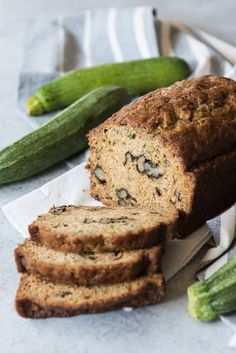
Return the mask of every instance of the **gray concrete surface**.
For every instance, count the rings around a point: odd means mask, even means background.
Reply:
[[[197,264],[204,252],[204,248],[200,254],[167,285],[167,295],[165,301],[160,305],[127,313],[122,311],[94,316],[86,316],[69,319],[38,320],[34,321],[21,319],[14,312],[14,297],[18,279],[13,258],[13,250],[20,237],[0,212],[0,352],[9,353],[38,353],[45,352],[54,353],[78,352],[95,353],[120,352],[133,353],[151,353],[155,352],[164,353],[174,352],[189,353],[198,353],[207,351],[208,353],[231,352],[227,347],[227,343],[232,333],[229,328],[219,321],[203,325],[195,322],[186,315],[186,288],[192,280]],[[155,1],[121,0],[112,2],[107,0],[89,0],[85,1],[73,0],[0,0],[0,138],[0,149],[29,131],[29,125],[20,117],[16,104],[17,73],[20,66],[20,59],[22,30],[25,19],[36,16],[50,16],[58,14],[72,14],[82,8],[150,4],[159,9],[160,18],[176,19],[209,32],[236,45],[236,24],[235,20],[236,0],[214,1],[179,0],[175,1],[163,0]],[[65,167],[60,165],[26,181],[7,186],[0,187],[0,206],[38,187],[63,172]]]

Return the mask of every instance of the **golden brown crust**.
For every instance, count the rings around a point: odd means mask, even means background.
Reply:
[[[229,152],[236,142],[236,114],[234,119],[227,120],[205,117],[197,123],[192,123],[177,129],[165,133],[160,137],[161,143],[165,146],[167,145],[174,155],[178,157],[185,171],[191,170],[195,165],[213,158],[219,155]],[[236,94],[235,99],[236,101]]]
[[[114,126],[127,125],[142,130],[146,133],[150,134],[164,145],[168,146],[181,161],[184,170],[187,170],[195,164],[213,157],[222,154],[231,149],[236,141],[236,82],[227,78],[216,76],[206,76],[189,80],[185,80],[176,83],[169,87],[156,90],[144,96],[123,108],[109,119],[98,127],[89,133],[90,141],[100,131]]]
[[[19,315],[26,318],[38,318],[61,317],[66,317],[84,314],[100,313],[103,312],[120,309],[126,307],[140,307],[159,303],[165,294],[165,286],[163,274],[159,273],[148,279],[144,285],[138,290],[133,292],[129,292],[129,294],[118,298],[113,297],[112,299],[104,298],[104,300],[96,302],[96,300],[92,303],[89,304],[71,305],[65,301],[63,305],[59,305],[55,303],[55,305],[50,305],[42,300],[38,302],[25,293],[24,288],[25,282],[27,279],[24,274],[21,278],[20,284],[17,293],[15,303],[16,309]]]
[[[43,246],[35,244],[31,241],[28,240],[15,249],[15,259],[18,271],[41,276],[54,282],[65,283],[74,283],[80,285],[87,285],[108,284],[125,282],[147,274],[155,273],[160,271],[162,252],[161,246],[157,246],[149,249],[145,249],[137,254],[131,251],[129,253],[129,260],[122,261],[122,252],[115,254],[113,258],[105,262],[97,262],[92,259],[88,261],[74,263],[62,261],[60,256],[60,252],[50,253],[52,260],[50,261],[45,261],[45,258],[40,257],[40,252],[36,255],[30,250],[33,246],[38,247],[40,251],[46,251],[47,249]]]

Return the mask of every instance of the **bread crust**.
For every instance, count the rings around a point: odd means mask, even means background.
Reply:
[[[132,250],[130,253],[130,261],[120,262],[116,260],[120,257],[115,256],[113,261],[102,263],[90,262],[70,264],[59,261],[58,262],[54,261],[48,262],[36,256],[29,250],[27,252],[27,243],[29,240],[15,248],[15,259],[18,271],[41,276],[53,282],[66,283],[72,283],[80,285],[87,285],[108,284],[125,282],[147,274],[159,272],[161,265],[162,249],[160,245],[149,249],[145,249],[133,257],[132,256]],[[44,246],[40,246],[43,252],[45,248]],[[117,255],[123,257],[121,252]]]
[[[93,303],[80,305],[81,306],[70,305],[65,301],[64,305],[49,305],[45,302],[37,302],[29,297],[23,290],[24,283],[27,279],[26,275],[22,275],[15,302],[16,309],[19,315],[26,318],[39,318],[62,317],[66,317],[84,314],[91,314],[100,313],[113,310],[117,310],[126,307],[140,307],[159,303],[162,299],[165,293],[165,283],[163,274],[160,273],[153,276],[137,291],[121,297],[113,298],[110,300],[105,300],[98,302],[94,301]]]

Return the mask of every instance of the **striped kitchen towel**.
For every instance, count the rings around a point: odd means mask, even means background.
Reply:
[[[23,49],[23,60],[22,67],[19,77],[18,98],[23,118],[27,120],[33,129],[37,128],[48,120],[53,114],[45,115],[36,119],[28,119],[24,113],[26,100],[35,90],[43,84],[71,70],[107,63],[154,57],[162,55],[171,56],[178,56],[185,59],[190,65],[192,69],[192,76],[215,74],[234,77],[234,70],[235,56],[231,57],[223,54],[210,44],[211,40],[204,34],[199,31],[190,29],[182,24],[158,20],[156,10],[151,7],[128,7],[124,8],[96,9],[82,11],[75,16],[67,17],[60,17],[49,20],[39,19],[32,19],[26,24]],[[82,153],[69,159],[66,165],[73,167],[84,160],[86,154]]]
[[[152,7],[135,7],[137,8],[99,9],[83,11],[72,17],[63,17],[52,19],[51,21],[33,20],[27,26],[24,44],[23,63],[19,78],[19,88],[18,93],[20,106],[25,110],[25,101],[37,87],[70,70],[111,62],[116,62],[144,58],[155,57],[161,55],[178,56],[184,58],[190,65],[192,69],[192,77],[209,74],[223,75],[227,77],[235,78],[236,49],[228,44],[198,30],[189,28],[182,24],[173,22],[161,21],[157,19],[156,12]],[[225,263],[232,256],[236,253],[236,248],[232,247],[236,234],[236,212],[234,206],[215,219],[210,221],[208,225],[217,246],[208,251],[202,262],[201,268],[206,268],[200,272],[199,278],[204,279]],[[48,115],[36,119],[28,118],[22,113],[23,117],[36,128],[49,119]],[[72,167],[84,160],[84,153],[67,161],[68,168]],[[195,252],[189,252],[187,256],[179,259],[178,269],[185,264]],[[236,328],[236,315],[221,318]]]
[[[39,86],[71,70],[107,63],[154,57],[162,55],[183,57],[192,67],[192,76],[211,74],[230,76],[234,75],[233,65],[234,61],[218,51],[206,41],[199,31],[194,31],[181,24],[164,22],[157,19],[156,11],[151,7],[137,7],[135,8],[104,9],[86,10],[81,12],[76,16],[55,18],[50,21],[35,19],[28,22],[25,30],[23,60],[22,68],[19,77],[18,97],[21,108],[25,111],[25,101],[34,91]],[[46,121],[49,117],[45,116],[27,120],[36,128]]]

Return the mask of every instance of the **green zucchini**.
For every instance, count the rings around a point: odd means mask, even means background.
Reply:
[[[182,59],[171,57],[161,57],[157,58],[147,59],[120,63],[106,64],[94,67],[73,71],[49,83],[44,85],[37,90],[34,95],[29,98],[27,102],[27,111],[29,115],[38,115],[60,109],[68,106],[82,96],[94,89],[107,84],[116,84],[126,88],[130,94],[136,96],[144,94],[160,87],[168,86],[177,81],[187,78],[190,73],[190,69],[187,63]]]
[[[210,277],[206,280],[201,282],[197,282],[192,285],[188,288],[188,311],[191,316],[195,319],[199,321],[207,321],[215,319],[221,315],[231,312],[236,310],[236,255],[234,257]]]
[[[81,98],[69,107],[55,116],[54,118],[37,130],[27,135],[13,144],[0,151],[0,184],[3,184],[19,180],[31,176],[80,151],[87,147],[87,142],[86,133],[91,129],[97,126],[109,117],[113,113],[119,110],[121,107],[130,102],[130,97],[125,89],[114,85],[109,85],[97,89]]]

